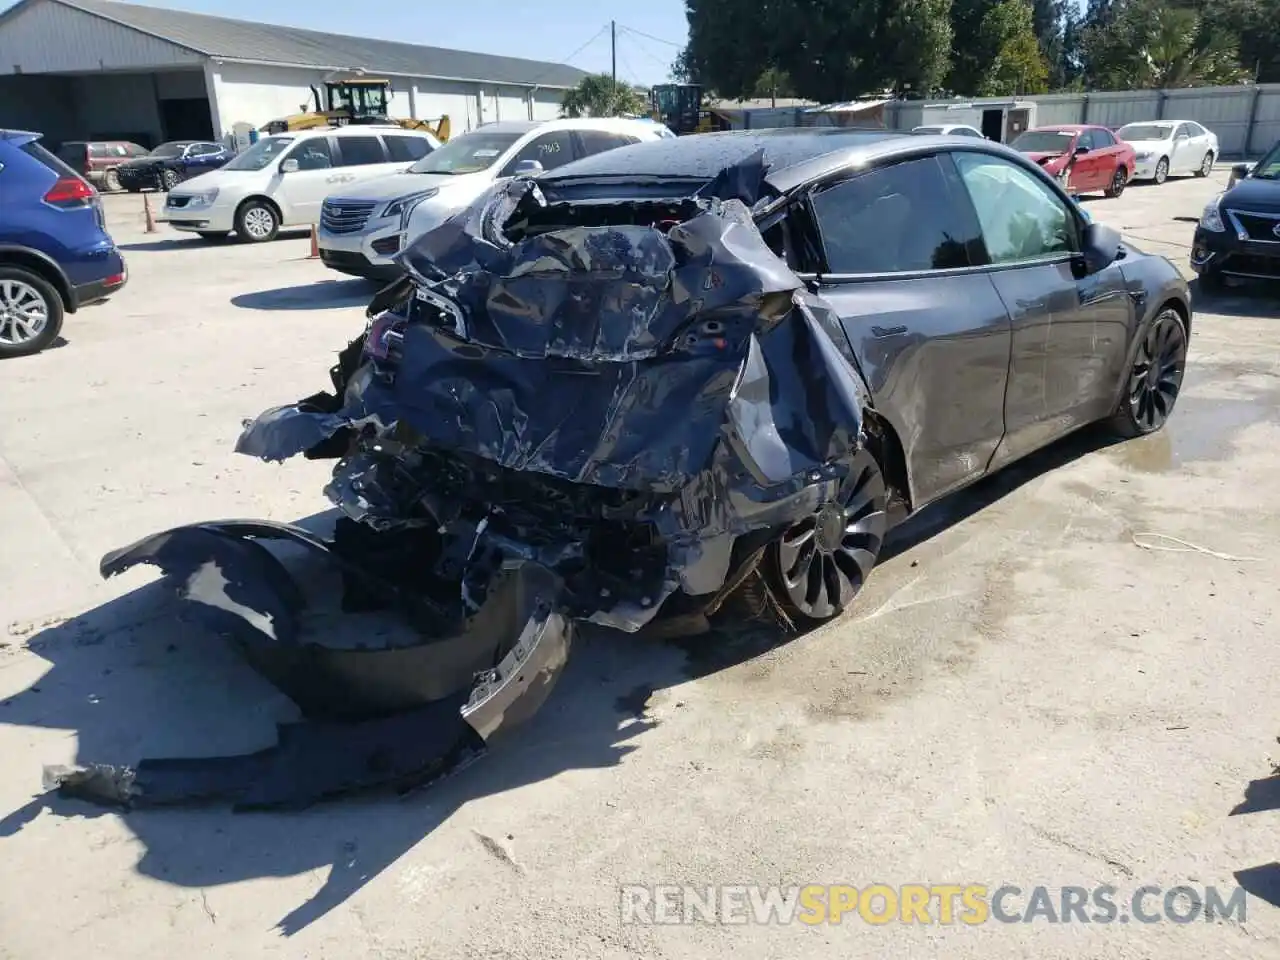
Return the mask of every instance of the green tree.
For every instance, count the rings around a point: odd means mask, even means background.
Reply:
[[[947,71],[951,43],[950,0],[685,0],[690,40],[681,64],[687,75],[727,97],[744,99],[755,95],[761,75],[770,71],[788,76],[794,95],[823,102],[851,99],[887,89],[929,92],[939,86]]]
[[[1048,90],[1049,66],[1034,30],[1033,9],[1028,0],[1002,0],[988,11],[982,22],[982,33],[995,49],[995,54],[985,71],[979,87],[982,96],[1008,96],[1026,94],[1043,93]]]
[[[615,82],[609,74],[600,73],[585,76],[575,88],[565,93],[561,104],[561,115],[567,117],[602,117],[646,113],[649,107],[646,93],[621,82]]]
[[[1094,89],[1152,89],[1238,83],[1245,75],[1239,61],[1239,38],[1189,6],[1172,6],[1164,0],[1112,0],[1109,23],[1086,26],[1082,42],[1088,82]]]

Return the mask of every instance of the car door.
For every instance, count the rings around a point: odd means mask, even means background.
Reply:
[[[943,152],[853,172],[813,189],[807,205],[817,229],[824,262],[815,267],[817,292],[834,308],[869,386],[877,412],[888,419],[902,443],[911,479],[913,504],[920,506],[980,476],[1001,440],[1010,344],[1010,319],[990,277],[972,269],[974,252],[981,249],[978,225],[953,166]]]
[[[280,159],[281,168],[291,160],[297,161],[298,169],[279,174],[275,195],[281,208],[284,223],[288,225],[318,223],[320,208],[324,198],[347,175],[335,161],[338,155],[333,142],[336,138],[325,136],[314,136],[298,140]]]
[[[1104,186],[1099,156],[1093,130],[1080,131],[1073,148],[1076,152],[1070,180],[1071,192],[1076,193],[1084,193],[1099,190]]]
[[[541,134],[532,138],[514,154],[504,167],[499,176],[506,177],[514,176],[516,168],[520,162],[528,160],[536,161],[541,164],[544,171],[569,163],[578,158],[578,149],[572,131],[568,129],[559,129]]]
[[[1007,390],[1004,403],[1005,438],[992,464],[994,468],[1030,452],[1077,427],[1105,416],[1124,367],[1126,339],[1134,308],[1118,263],[1090,276],[1082,276],[1080,255],[1084,223],[1072,202],[1038,174],[1004,158],[984,153],[957,151],[953,157],[980,224],[991,279],[1013,321]]]
[[[1104,190],[1110,186],[1119,167],[1126,167],[1126,177],[1128,172],[1124,159],[1125,149],[1109,130],[1096,129],[1092,132],[1098,172],[1098,190]]]
[[[401,165],[392,165],[381,138],[374,134],[362,134],[360,135],[335,137],[339,153],[337,160],[340,171],[338,176],[344,178],[336,182],[342,183],[363,182],[400,170]]]
[[[1191,173],[1199,168],[1204,155],[1205,149],[1190,123],[1183,122],[1178,124],[1174,132],[1173,150],[1175,158],[1171,165],[1178,173]]]

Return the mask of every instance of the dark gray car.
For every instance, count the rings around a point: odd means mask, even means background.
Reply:
[[[282,732],[278,751],[242,757],[60,772],[52,780],[81,795],[154,804],[216,794],[254,805],[296,802],[380,781],[421,782],[452,768],[537,709],[562,671],[577,623],[697,632],[737,605],[783,612],[783,622],[823,622],[847,608],[868,578],[893,522],[1087,424],[1104,420],[1126,438],[1160,429],[1173,409],[1182,380],[1192,317],[1187,286],[1171,263],[1124,244],[1116,230],[1089,221],[1053,179],[1016,151],[976,139],[792,130],[701,135],[625,147],[502,185],[416,240],[398,259],[409,275],[374,298],[367,326],[330,371],[334,389],[266,411],[245,427],[236,449],[271,462],[299,455],[336,461],[325,495],[341,511],[331,539],[295,525],[246,520],[196,524],[160,533],[103,557],[104,576],[147,562],[161,567],[311,719],[343,719],[353,726],[311,725]],[[306,634],[306,586],[327,582],[314,573],[296,578],[260,544],[287,540],[342,576],[344,611],[396,607],[417,629],[413,638],[368,634],[358,645]]]

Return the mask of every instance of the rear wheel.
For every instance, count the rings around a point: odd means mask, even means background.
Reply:
[[[1162,157],[1157,164],[1154,175],[1154,181],[1157,185],[1162,184],[1167,180],[1169,169],[1169,163],[1168,159]]]
[[[851,604],[875,566],[887,532],[887,490],[881,469],[871,452],[864,448],[855,455],[847,477],[834,499],[821,505],[815,512],[791,525],[767,550],[764,569],[788,613],[808,622],[822,622],[836,617]]]
[[[1105,196],[1109,198],[1115,198],[1120,196],[1126,187],[1128,178],[1126,169],[1122,166],[1116,169],[1108,187],[1104,191]]]
[[[1112,418],[1111,427],[1120,435],[1127,438],[1150,434],[1164,426],[1176,403],[1184,374],[1187,349],[1186,325],[1178,311],[1167,306],[1154,320],[1140,345],[1118,408]]]
[[[1203,158],[1202,163],[1195,175],[1202,178],[1209,176],[1213,169],[1215,158],[1212,151],[1208,151]]]
[[[103,184],[106,191],[114,192],[120,190],[120,184],[118,172],[114,168],[106,171],[104,175],[104,179]]]
[[[270,205],[262,201],[252,200],[242,205],[236,214],[236,232],[242,240],[255,243],[268,241],[274,239],[278,232],[280,223],[278,215]]]
[[[0,357],[15,357],[38,353],[50,345],[59,334],[63,320],[63,303],[57,291],[46,279],[24,268],[10,265],[0,265]]]

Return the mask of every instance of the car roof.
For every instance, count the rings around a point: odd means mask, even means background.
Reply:
[[[691,136],[658,139],[589,156],[543,175],[543,179],[557,180],[563,177],[644,177],[710,179],[722,169],[763,148],[772,180],[779,172],[829,154],[892,139],[919,141],[923,138],[885,130],[834,128],[771,128],[760,130],[741,130],[703,133]]]
[[[610,130],[614,131],[635,130],[647,130],[656,133],[659,126],[652,121],[632,118],[608,117],[599,118],[584,117],[580,118],[562,118],[540,121],[519,120],[515,121],[496,121],[483,124],[468,132],[525,133],[529,132],[566,129],[573,130]]]

